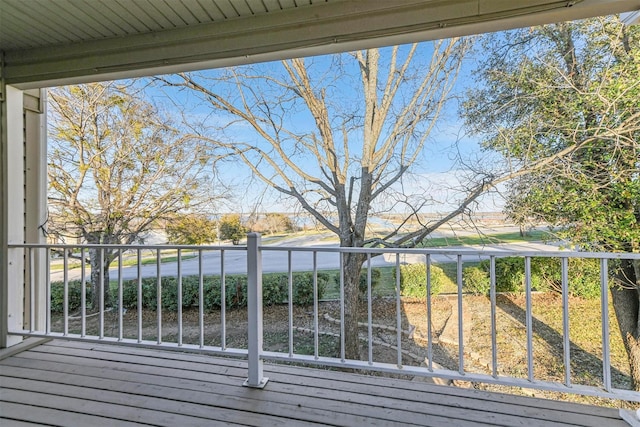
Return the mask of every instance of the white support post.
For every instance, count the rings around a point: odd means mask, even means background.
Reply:
[[[0,205],[0,349],[20,343],[23,339],[19,336],[7,334],[12,330],[23,330],[24,323],[24,250],[8,249],[8,244],[24,242],[24,136],[23,91],[2,84],[0,103],[0,196],[1,200]]]
[[[262,307],[263,303],[262,296],[262,256],[260,248],[261,244],[261,237],[259,233],[248,233],[247,238],[247,299],[248,321],[248,378],[243,384],[244,386],[263,389],[269,379],[263,376],[263,362],[260,356],[263,349],[263,312]]]
[[[29,243],[46,243],[45,226],[47,218],[47,156],[46,133],[46,93],[44,89],[24,91],[25,146],[25,241]],[[33,320],[33,324],[29,324],[29,329],[36,331],[44,331],[46,326],[46,288],[47,282],[46,269],[48,260],[44,249],[34,249],[33,256],[24,258],[28,264],[25,269],[25,283],[32,283],[34,286],[25,286],[25,319]],[[35,311],[30,314],[31,307]]]

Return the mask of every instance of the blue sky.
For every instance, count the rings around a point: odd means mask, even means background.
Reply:
[[[462,69],[451,94],[451,98],[430,135],[423,151],[412,169],[414,175],[403,182],[406,190],[410,192],[430,191],[436,201],[425,212],[447,211],[454,207],[456,198],[455,188],[460,185],[461,171],[465,166],[455,161],[458,155],[474,164],[480,150],[478,140],[464,135],[464,131],[461,120],[458,116],[458,100],[470,85],[474,84],[471,74],[475,66],[474,53],[470,52],[463,61]],[[296,205],[283,199],[276,191],[267,189],[264,184],[250,177],[249,168],[239,163],[219,163],[219,177],[225,182],[231,184],[236,191],[234,199],[224,210],[249,212],[258,199],[262,202],[262,210],[289,211]],[[226,122],[228,118],[213,114],[210,107],[198,99],[193,93],[167,88],[160,88],[152,92],[155,99],[176,115],[184,114],[193,120],[204,120],[209,124],[216,126]],[[328,85],[329,89],[355,104],[361,88],[357,69],[349,65],[347,77],[338,81],[334,80]],[[323,73],[324,78],[331,79],[330,71],[332,67],[339,67],[343,65],[335,56],[325,56],[305,59],[306,64],[311,64],[311,72]],[[235,125],[218,136],[223,138],[251,141],[256,137],[255,133],[249,131],[246,125]],[[302,111],[288,115],[285,127],[298,129],[313,128],[310,116]],[[284,73],[280,63],[257,64],[261,73],[272,73],[277,76]],[[501,200],[490,197],[480,203],[479,210],[501,210]],[[219,75],[225,70],[214,70],[203,73],[211,76]],[[423,47],[428,54],[430,44],[426,43]],[[258,85],[255,90],[269,90]],[[357,144],[357,139],[350,143]]]

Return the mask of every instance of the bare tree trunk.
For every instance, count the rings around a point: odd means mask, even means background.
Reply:
[[[359,279],[361,270],[365,257],[361,254],[345,254],[343,262],[344,286],[344,295],[345,317],[344,321],[345,339],[345,356],[350,359],[360,359],[360,354],[358,328],[358,320],[359,312],[358,308],[359,286]]]
[[[616,274],[618,280],[623,286],[615,286],[611,288],[611,292],[614,309],[625,348],[629,358],[632,387],[635,391],[640,391],[640,294],[639,290],[640,266],[640,261],[623,261],[622,269]]]
[[[626,346],[628,349],[629,354],[630,370],[632,385],[633,390],[640,391],[640,340],[628,334],[626,341]]]
[[[91,271],[90,276],[92,292],[92,308],[97,311],[100,306],[100,291],[102,286],[102,293],[104,297],[104,306],[108,308],[111,304],[109,285],[109,275],[110,253],[105,249],[93,248],[89,250],[90,264]],[[91,244],[95,244],[102,243],[99,234],[95,233],[92,233],[86,236],[87,242]],[[101,283],[101,265],[102,267],[102,276],[103,280]]]

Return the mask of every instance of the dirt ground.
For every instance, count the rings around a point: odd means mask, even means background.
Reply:
[[[398,333],[396,328],[398,312],[402,326],[400,351],[403,365],[428,366],[428,341],[427,310],[425,301],[403,299],[398,307],[394,299],[376,298],[372,302],[372,355],[374,361],[396,364],[398,360]],[[602,383],[600,302],[572,298],[570,306],[571,375],[574,383],[598,386]],[[564,376],[561,300],[554,294],[533,294],[532,299],[534,374],[535,379],[563,382]],[[498,295],[496,312],[497,374],[526,378],[527,370],[525,298],[519,295]],[[491,308],[489,298],[465,294],[463,302],[464,339],[464,367],[467,372],[491,374],[492,364],[491,337]],[[432,297],[431,321],[431,340],[434,366],[455,370],[459,369],[458,346],[457,296],[442,296]],[[222,320],[220,312],[204,313],[203,324],[205,345],[247,348],[247,323],[246,308],[226,311],[224,320],[226,341],[222,342]],[[340,310],[337,301],[319,302],[318,315],[318,356],[339,357]],[[289,309],[287,305],[264,307],[264,350],[289,353]],[[293,352],[303,354],[314,354],[315,343],[313,307],[297,307],[292,308]],[[613,406],[621,406],[620,402],[574,395],[455,381],[453,385]],[[612,380],[615,387],[626,388],[630,387],[628,363],[615,321],[610,321],[611,341]],[[199,314],[197,309],[184,311],[182,315],[183,344],[199,344]],[[162,339],[166,342],[178,342],[178,313],[166,312],[162,314]],[[145,311],[142,316],[142,339],[156,341],[158,333],[156,311]],[[138,339],[137,312],[129,310],[123,315],[123,337]],[[367,360],[369,353],[367,320],[368,314],[366,303],[361,306],[360,317],[365,324],[360,329],[362,360]],[[105,315],[105,335],[118,337],[118,316],[112,312]],[[96,315],[87,319],[87,334],[97,334],[98,320]],[[70,333],[79,333],[80,319],[74,317],[69,324]],[[53,330],[61,331],[63,326],[60,317],[54,317]]]

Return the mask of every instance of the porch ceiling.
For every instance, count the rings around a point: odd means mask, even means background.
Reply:
[[[122,0],[0,0],[0,51],[4,58],[3,71],[6,83],[25,89],[34,87],[182,71],[285,58],[312,55],[491,31],[640,9],[640,0],[448,0]]]

